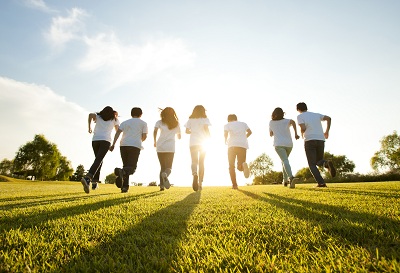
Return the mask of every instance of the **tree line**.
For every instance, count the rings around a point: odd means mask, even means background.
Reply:
[[[57,181],[79,181],[85,175],[85,170],[83,165],[79,165],[75,171],[71,166],[71,162],[64,156],[59,151],[56,144],[49,142],[42,133],[34,136],[33,140],[20,147],[16,154],[15,158],[11,160],[3,159],[0,163],[0,174],[4,175],[25,178],[34,178],[38,180]],[[396,130],[391,134],[383,137],[380,141],[381,146],[379,151],[375,152],[370,161],[371,166],[376,174],[368,175],[354,174],[355,164],[344,155],[335,155],[325,151],[324,158],[332,160],[337,170],[338,175],[333,181],[350,182],[365,181],[400,180],[400,138]],[[282,172],[277,172],[272,170],[273,164],[272,160],[267,154],[263,153],[249,164],[250,171],[254,178],[252,184],[256,185],[261,184],[272,184],[282,181]],[[312,175],[307,166],[299,170],[295,176],[304,182],[312,181]],[[104,181],[107,183],[115,183],[115,174],[109,174]],[[326,170],[321,169],[322,173],[326,174]]]

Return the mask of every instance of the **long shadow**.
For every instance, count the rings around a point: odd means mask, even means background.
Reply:
[[[75,192],[76,193],[65,194],[49,195],[37,197],[25,196],[23,200],[23,197],[20,202],[4,205],[0,205],[0,210],[7,210],[17,208],[31,208],[47,204],[54,204],[58,202],[70,202],[78,200],[93,198],[93,196],[99,197],[100,196],[109,196],[117,193],[105,193],[93,195],[89,195],[82,193],[81,195]],[[64,197],[72,194],[73,197]],[[57,196],[60,196],[60,198],[52,198]],[[28,200],[33,199],[32,201],[25,201]],[[11,198],[10,201],[14,201]]]
[[[290,198],[270,193],[264,193],[267,197],[261,196],[248,191],[240,190],[244,194],[252,198],[269,203],[290,213],[295,217],[309,222],[314,225],[322,227],[324,233],[337,237],[339,241],[346,245],[353,244],[367,249],[370,253],[375,254],[378,247],[381,257],[392,259],[400,260],[400,228],[399,230],[400,222],[384,216],[378,216],[368,213],[350,211],[346,208]]]
[[[330,193],[331,192],[336,192],[342,194],[352,194],[356,195],[373,196],[385,198],[400,198],[400,192],[396,190],[389,190],[392,192],[384,192],[376,190],[366,191],[358,190],[354,190],[354,188],[329,188]],[[315,189],[311,188],[302,188],[299,190],[308,191],[315,191]]]
[[[0,218],[0,232],[8,231],[12,229],[21,229],[21,230],[39,226],[48,221],[87,213],[100,209],[118,205],[136,200],[143,198],[149,198],[160,194],[160,192],[153,192],[134,195],[123,195],[118,198],[104,200],[93,203],[87,204],[87,203],[74,206],[69,206],[59,209],[50,211],[50,210],[35,212],[28,215],[24,214],[25,215],[5,216]],[[85,199],[89,197],[86,195],[80,198]]]
[[[195,208],[199,203],[201,192],[195,192],[190,194],[181,201],[172,204],[150,215],[140,222],[129,227],[124,231],[104,242],[93,249],[85,251],[78,257],[52,272],[122,272],[179,272],[179,268],[174,268],[174,262],[179,258],[178,250],[181,242],[184,242],[189,219]]]

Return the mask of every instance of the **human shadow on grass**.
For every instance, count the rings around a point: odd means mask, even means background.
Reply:
[[[248,191],[240,190],[241,192],[250,197],[256,199],[269,203],[290,213],[295,217],[308,222],[316,226],[321,226],[324,233],[335,237],[345,245],[353,244],[365,248],[374,256],[378,247],[381,258],[382,257],[399,260],[400,254],[400,239],[399,221],[394,220],[387,217],[374,215],[369,213],[351,211],[346,208],[290,198],[270,193],[264,193],[266,197],[258,195]]]
[[[102,196],[108,196],[116,194],[114,193],[104,193],[93,195],[94,194],[89,195],[84,193],[80,195],[76,193],[58,194],[38,196],[25,196],[21,198],[16,202],[4,205],[0,205],[0,209],[8,210],[16,208],[30,208],[34,207],[48,204],[52,204],[64,202],[70,202],[78,200],[85,199],[93,198],[93,196],[97,197]],[[5,199],[0,199],[0,202],[12,202],[16,200],[12,198],[7,198]],[[71,196],[73,197],[66,197]]]
[[[346,188],[340,187],[342,188],[329,188],[330,193],[331,192],[336,192],[341,194],[345,194],[349,195],[350,194],[354,195],[373,196],[385,198],[400,198],[400,192],[394,190],[390,190],[388,189],[386,190],[391,192],[384,192],[376,190],[366,191],[360,190],[356,190],[353,188]],[[301,188],[300,190],[309,191],[314,191],[316,190],[311,188],[309,189],[305,188]]]
[[[195,192],[190,194],[182,200],[157,211],[147,217],[141,221],[128,227],[115,236],[108,239],[92,249],[81,250],[81,255],[68,263],[58,268],[55,272],[165,272],[179,272],[179,268],[175,263],[179,257],[178,249],[185,245],[185,234],[188,229],[188,222],[195,208],[199,204],[201,192]]]
[[[28,215],[24,214],[19,214],[11,216],[5,216],[0,218],[0,232],[7,231],[13,229],[26,229],[43,225],[46,222],[58,219],[92,212],[96,210],[119,205],[125,203],[134,201],[143,198],[149,198],[160,194],[160,192],[152,192],[140,194],[135,194],[123,195],[116,198],[103,200],[92,203],[78,204],[74,206],[69,206],[53,210],[35,211]],[[74,199],[90,198],[86,194],[83,198],[78,196]],[[106,195],[116,195],[114,194],[103,194]],[[70,199],[65,201],[71,201]]]

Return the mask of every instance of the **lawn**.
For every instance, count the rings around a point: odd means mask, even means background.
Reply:
[[[246,186],[235,190],[225,187],[206,187],[200,192],[195,192],[189,187],[175,187],[160,193],[157,187],[132,187],[128,194],[121,194],[116,186],[101,184],[99,190],[85,194],[79,182],[36,182],[14,180],[10,182],[0,182],[0,272],[400,272],[400,182],[328,184],[328,188],[313,189],[311,185],[299,185],[293,190],[280,185],[266,186]]]

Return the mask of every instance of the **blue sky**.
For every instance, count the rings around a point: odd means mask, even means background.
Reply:
[[[119,111],[121,121],[129,118],[131,108],[137,106],[143,109],[143,119],[147,122],[151,134],[159,115],[158,108],[174,107],[183,125],[196,104],[203,104],[212,123],[210,149],[206,159],[206,171],[204,185],[230,185],[223,134],[223,126],[229,113],[234,113],[252,129],[253,134],[249,139],[248,162],[265,152],[273,159],[275,170],[280,170],[280,163],[268,133],[268,123],[274,107],[283,107],[287,117],[296,120],[295,104],[302,101],[306,102],[310,110],[331,116],[332,128],[325,150],[337,155],[345,155],[356,164],[356,171],[362,173],[372,172],[368,162],[380,146],[379,141],[384,136],[399,130],[400,112],[398,105],[400,97],[400,2],[396,1],[120,1],[73,1],[8,0],[0,2],[0,108],[3,113],[0,158],[12,159],[20,146],[33,139],[35,134],[42,133],[52,142],[56,143],[61,151],[72,162],[73,168],[82,163],[88,170],[92,162],[91,135],[87,133],[87,115],[109,105]],[[191,184],[188,135],[184,135],[178,143],[171,182],[183,186]],[[158,162],[150,134],[140,158],[137,172],[130,180],[147,182],[158,180]],[[295,171],[307,166],[302,140],[296,140],[290,159],[292,167]],[[118,149],[105,158],[102,177],[112,172],[113,167],[121,165]],[[244,184],[252,181],[241,178],[239,183]]]

